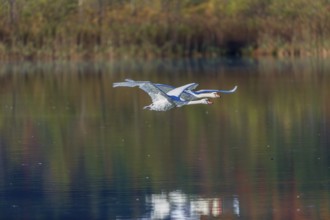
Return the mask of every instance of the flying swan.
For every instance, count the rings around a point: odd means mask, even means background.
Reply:
[[[220,96],[219,92],[220,93],[228,94],[233,93],[237,90],[237,86],[230,90],[222,90],[206,89],[195,91],[194,90],[198,85],[197,83],[193,83],[195,84],[188,88],[184,91],[183,92],[180,97],[185,100],[187,101],[190,100],[196,100],[202,98],[219,98]],[[156,83],[155,85],[160,89],[166,93],[167,92],[173,90],[171,89],[175,89],[176,88],[170,85]]]
[[[125,82],[119,82],[113,83],[113,87],[133,87],[137,86],[144,91],[151,97],[152,101],[150,105],[144,107],[144,109],[152,110],[157,111],[166,111],[171,109],[175,107],[180,107],[185,105],[202,104],[211,104],[213,103],[206,98],[195,100],[185,100],[179,96],[186,90],[192,89],[196,87],[196,83],[192,83],[181,86],[177,88],[174,88],[166,92],[162,90],[154,84],[148,81],[137,81],[126,79]]]

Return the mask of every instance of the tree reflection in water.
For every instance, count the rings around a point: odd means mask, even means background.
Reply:
[[[249,59],[227,60],[202,60],[197,60],[100,63],[56,63],[36,64],[32,63],[0,65],[0,211],[2,219],[22,219],[26,217],[48,219],[56,216],[60,219],[134,219],[139,217],[196,216],[209,216],[213,218],[275,219],[330,219],[329,204],[330,130],[330,63],[326,60],[257,60]],[[151,101],[142,91],[125,93],[112,88],[112,83],[130,78],[176,85],[198,82],[201,88],[219,88],[228,89],[238,84],[237,93],[230,95],[224,95],[211,106],[188,106],[164,113],[142,111],[141,107]]]

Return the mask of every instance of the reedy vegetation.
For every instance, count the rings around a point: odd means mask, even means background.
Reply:
[[[305,55],[312,54],[318,54],[325,55],[330,53],[330,0],[324,0],[218,0],[92,0],[30,0],[2,0],[0,4],[0,58],[31,59],[75,59],[129,57],[133,56],[148,57],[173,56],[211,56],[229,54]]]

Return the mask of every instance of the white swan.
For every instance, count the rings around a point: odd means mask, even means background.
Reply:
[[[220,93],[224,93],[227,94],[235,92],[237,90],[237,86],[230,90],[215,90],[211,89],[207,90],[202,90],[194,91],[194,89],[199,85],[195,83],[194,85],[188,88],[182,93],[180,97],[185,100],[187,101],[190,100],[194,100],[202,98],[219,98],[220,96],[219,92]],[[172,90],[176,87],[174,87],[170,85],[156,83],[155,85],[160,89],[165,92],[167,92]]]
[[[144,107],[144,109],[152,110],[157,111],[166,111],[171,109],[175,107],[180,107],[185,105],[202,104],[213,104],[209,100],[205,98],[200,100],[196,100],[188,101],[179,97],[185,90],[195,86],[195,83],[191,83],[171,90],[166,93],[160,89],[152,83],[148,81],[137,81],[126,79],[125,82],[119,82],[113,83],[113,87],[133,87],[137,86],[144,91],[150,96],[152,100],[152,104]]]

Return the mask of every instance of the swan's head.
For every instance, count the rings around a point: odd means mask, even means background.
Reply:
[[[210,93],[211,98],[220,98],[220,94],[216,92],[211,92],[213,93]]]
[[[209,105],[214,103],[208,99],[203,99],[201,100],[203,104],[208,104]]]

